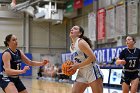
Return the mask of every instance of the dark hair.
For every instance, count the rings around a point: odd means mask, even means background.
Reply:
[[[78,37],[84,39],[89,45],[92,49],[92,44],[90,39],[88,37],[84,36],[84,30],[81,26],[77,26],[79,27],[79,30],[82,34]]]
[[[126,38],[129,37],[131,37],[134,42],[135,43],[136,43],[136,39],[132,36],[126,36]]]
[[[133,41],[136,43],[136,39],[135,38],[131,36]]]
[[[10,41],[12,36],[14,35],[12,34],[10,34],[6,36],[4,43],[6,47],[9,46],[8,42]]]

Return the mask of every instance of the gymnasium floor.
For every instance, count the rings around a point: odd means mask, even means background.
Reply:
[[[22,80],[24,83],[29,93],[71,93],[72,84],[66,83],[60,83],[52,81],[44,80],[40,80],[28,78],[22,78]],[[109,88],[104,88],[104,92],[102,93],[121,93],[121,90],[117,89]],[[92,93],[91,89],[89,88],[88,87],[84,93]],[[0,89],[0,93],[5,93],[1,91],[3,90]]]

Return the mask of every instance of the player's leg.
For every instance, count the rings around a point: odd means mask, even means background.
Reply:
[[[127,83],[123,82],[122,85],[122,89],[123,93],[129,93],[129,87],[130,87]]]
[[[72,89],[72,93],[83,93],[88,86],[87,84],[79,82],[75,82]]]
[[[12,81],[15,82],[15,85],[19,93],[28,93],[26,89],[26,88],[22,82],[19,77],[17,78],[11,78]]]
[[[137,78],[131,81],[131,93],[136,93],[138,88],[139,80],[139,78]]]
[[[90,68],[92,69],[88,69],[90,70],[86,73],[88,73],[86,76],[90,86],[91,86],[92,92],[95,93],[103,93],[103,75],[98,65],[97,64],[93,64],[95,65]]]
[[[18,93],[18,91],[15,86],[14,83],[10,82],[9,82],[7,86],[4,90],[6,93]]]
[[[91,87],[93,93],[103,93],[103,82],[102,78],[100,78],[94,81],[89,84]]]
[[[20,92],[18,93],[28,93],[26,89]]]
[[[122,70],[121,82],[120,83],[122,86],[122,93],[129,93],[130,88],[130,84],[131,80],[130,77],[131,79],[130,74],[129,72],[123,72]]]

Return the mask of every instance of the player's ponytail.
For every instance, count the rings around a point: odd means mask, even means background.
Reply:
[[[6,36],[4,43],[6,47],[9,46],[8,42],[9,42],[12,36],[12,34],[10,34]]]
[[[79,27],[79,31],[82,33],[79,38],[82,38],[83,39],[88,43],[91,48],[92,48],[92,44],[90,39],[88,37],[84,36],[84,30],[80,25]]]

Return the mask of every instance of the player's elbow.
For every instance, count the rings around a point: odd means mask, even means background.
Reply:
[[[91,56],[90,59],[93,61],[91,62],[95,62],[96,61],[96,57],[95,56]]]

